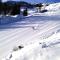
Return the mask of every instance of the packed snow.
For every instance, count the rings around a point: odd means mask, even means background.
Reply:
[[[33,11],[32,10],[29,12],[30,15],[26,16],[26,17],[24,17],[22,16],[22,19],[21,16],[17,15],[16,16],[6,16],[6,17],[4,17],[4,18],[1,16],[2,17],[1,20],[5,22],[2,22],[2,24],[0,25],[0,60],[40,60],[41,59],[41,60],[60,60],[60,11],[59,10],[60,9],[60,3],[54,3],[54,4],[51,4],[45,8],[48,10],[47,12],[44,13],[37,13],[35,11]],[[9,24],[3,24],[8,22],[8,19],[11,19],[12,20],[12,23],[9,23]],[[19,49],[18,46],[23,46],[23,48]],[[6,21],[4,21],[4,19],[6,19]],[[33,14],[30,13],[33,12]],[[14,51],[14,48],[15,48],[15,51]],[[8,17],[8,19],[6,17]],[[11,17],[13,17],[12,19]],[[18,20],[17,22],[16,20]],[[52,13],[52,12],[54,12]],[[2,19],[3,18],[3,20]],[[56,7],[55,7],[56,6]],[[55,11],[54,10],[55,10]],[[14,20],[13,19],[14,19]],[[15,21],[15,22],[14,22]]]

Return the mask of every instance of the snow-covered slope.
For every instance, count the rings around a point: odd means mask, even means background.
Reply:
[[[60,15],[59,15],[60,13],[56,13],[59,11],[60,11],[59,9],[56,9],[56,11],[53,10],[54,7],[50,7],[51,9],[51,10],[47,8],[49,8],[49,6],[56,6],[54,5],[56,4],[56,5],[57,7],[59,3],[57,3],[57,4],[55,2],[55,4],[52,4],[47,7],[46,7],[48,10],[48,12],[42,13],[33,13],[32,15],[28,16],[23,19],[20,19],[19,21],[20,16],[19,18],[13,17],[16,18],[17,22],[12,22],[14,23],[4,25],[0,25],[0,59],[1,60],[1,58],[4,58],[5,60],[11,58],[10,60],[41,60],[39,59],[44,60],[59,60],[60,55],[59,51],[60,53],[60,46],[59,48],[60,44]],[[21,45],[25,47],[20,50],[14,51],[12,51],[13,47],[18,46]],[[51,16],[52,14],[54,16]],[[7,19],[6,16],[5,18]],[[49,14],[50,16],[48,16]],[[41,41],[41,45],[40,43]],[[12,56],[11,54],[12,52]],[[8,55],[10,56],[7,56]]]
[[[48,10],[60,10],[60,3],[53,3],[55,4],[51,4],[46,7]]]
[[[60,30],[60,22],[58,19],[57,21],[55,20],[52,21],[52,20],[47,21],[49,20],[42,20],[42,18],[36,17],[37,18],[33,17],[29,17],[31,18],[25,18],[27,19],[20,22],[21,21],[19,21],[15,23],[13,23],[10,25],[11,24],[4,26],[4,28],[0,30],[0,54],[1,54],[0,58],[5,57],[10,53],[8,52],[12,52],[11,51],[14,46],[23,45],[24,47],[28,45],[28,46],[32,44],[33,44],[32,46],[34,46],[35,41],[36,42],[44,42],[45,40],[43,39],[47,39],[48,41],[47,37],[48,38],[58,31]],[[38,19],[37,21],[35,20]],[[44,18],[46,18],[45,16]]]
[[[59,38],[60,34],[60,33],[57,33],[53,35],[47,39],[43,42],[41,43],[37,41],[36,43],[31,44],[27,46],[26,46],[20,50],[20,49],[17,50],[12,52],[11,54],[4,59],[2,60],[41,60],[39,59],[44,60],[59,60],[60,58],[60,36]],[[47,41],[48,41],[48,42],[47,43]]]
[[[51,4],[44,9],[47,9],[48,10],[47,14],[52,15],[60,15],[60,3],[54,3],[52,4]]]

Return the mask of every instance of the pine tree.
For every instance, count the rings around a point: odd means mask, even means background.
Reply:
[[[28,14],[27,7],[23,12],[23,16],[27,16]]]

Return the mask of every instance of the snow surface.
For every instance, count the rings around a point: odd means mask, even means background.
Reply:
[[[60,3],[54,3],[56,4],[52,4],[45,8],[48,8],[49,10],[48,12],[42,13],[34,13],[26,17],[23,17],[25,18],[19,20],[19,19],[21,17],[19,16],[13,16],[14,18],[18,20],[18,21],[8,24],[2,25],[0,25],[0,60],[2,59],[3,60],[41,60],[39,59],[44,60],[60,60],[60,15],[59,15],[60,13],[57,13],[57,10],[59,11],[59,9],[58,9],[55,11],[53,9],[55,5],[58,6],[59,6]],[[12,51],[14,47],[18,47],[20,45],[25,47],[20,50],[21,49],[17,49],[17,51]],[[55,12],[55,13],[50,14],[51,12]],[[50,11],[50,8],[51,8],[52,11]],[[4,19],[6,18],[7,19],[5,16]],[[11,19],[9,16],[10,20],[11,20]],[[49,6],[53,6],[51,7]],[[18,17],[19,17],[18,19],[17,17]]]
[[[48,10],[47,14],[52,15],[60,15],[60,3],[53,3],[55,4],[51,4],[44,9],[47,9]]]
[[[60,33],[54,34],[53,36],[51,36],[50,38],[48,38],[48,43],[46,43],[47,41],[40,43],[40,42],[37,42],[29,45],[31,45],[26,46],[23,48],[21,50],[19,49],[20,50],[14,51],[10,55],[6,57],[6,59],[5,60],[40,60],[41,59],[41,60],[59,60],[60,59],[60,53],[59,52],[60,52],[60,49],[59,48],[60,48],[60,37],[59,37],[60,36]],[[52,40],[53,42],[51,42],[51,37],[52,37]],[[11,59],[10,56],[12,56]],[[56,38],[55,40],[54,38]],[[47,44],[49,44],[47,45]],[[59,37],[59,38],[58,37]],[[54,39],[54,40],[53,39]],[[58,39],[59,39],[59,40]],[[3,60],[4,60],[4,59]]]

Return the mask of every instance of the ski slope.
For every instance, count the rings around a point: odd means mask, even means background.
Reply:
[[[5,26],[1,29],[0,30],[0,54],[1,54],[0,58],[3,58],[8,55],[8,53],[12,51],[13,47],[20,45],[25,46],[32,44],[38,41],[40,42],[44,42],[43,38],[44,39],[46,39],[51,36],[55,33],[60,29],[60,21],[58,20],[59,21],[54,20],[56,21],[52,20],[54,21],[50,20],[49,21],[47,20],[43,20],[43,21],[38,18],[37,22],[36,20],[35,22],[34,18],[35,20],[35,16],[32,21],[31,17],[30,16],[29,20],[30,19],[29,21],[27,17],[26,20],[24,20],[20,22],[21,21],[13,23],[12,22],[9,26],[9,24]],[[31,20],[31,21],[30,22],[30,20]]]
[[[16,17],[13,18],[16,18],[18,21],[11,23],[3,25],[0,25],[0,60],[2,59],[7,60],[5,59],[11,60],[41,60],[39,59],[44,60],[59,60],[60,55],[59,51],[60,53],[60,46],[59,48],[60,44],[59,45],[60,41],[60,36],[59,38],[60,34],[60,15],[59,15],[60,13],[58,13],[57,12],[57,10],[60,11],[57,9],[55,12],[55,13],[50,14],[52,12],[54,12],[53,8],[52,8],[50,6],[50,8],[49,7],[50,5],[46,8],[49,8],[49,9],[51,8],[51,9],[52,11],[49,10],[48,12],[44,13],[33,13],[32,15],[25,17],[24,18],[19,20],[20,16]],[[13,48],[19,46],[19,45],[24,46],[24,48],[20,50],[13,52],[15,51],[12,51]],[[9,59],[10,55],[11,54],[12,54],[12,58],[10,59]],[[53,7],[55,6],[55,4],[51,4],[52,6]],[[58,2],[56,5],[56,6],[58,6]],[[8,19],[5,17],[4,17],[4,18]],[[58,14],[54,14],[56,13],[57,13]],[[10,17],[9,18],[10,20]]]

